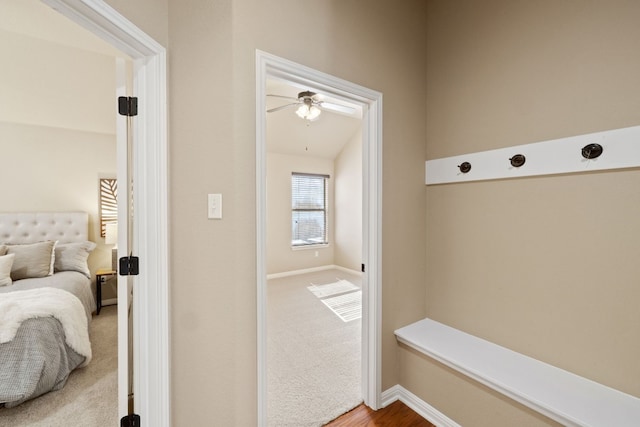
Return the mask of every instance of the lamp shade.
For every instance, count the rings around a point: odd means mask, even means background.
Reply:
[[[116,223],[108,223],[107,225],[106,223],[105,236],[105,244],[116,245],[117,247],[118,237],[118,224]]]
[[[314,105],[305,103],[300,105],[296,111],[296,114],[301,118],[311,121],[316,120],[320,116],[321,112],[319,108]]]

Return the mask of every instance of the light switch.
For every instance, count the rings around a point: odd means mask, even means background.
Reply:
[[[222,219],[222,194],[216,193],[218,194],[208,194],[208,219]]]

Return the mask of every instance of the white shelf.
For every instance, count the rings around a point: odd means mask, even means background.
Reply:
[[[542,175],[572,173],[625,168],[640,167],[640,126],[636,126],[522,145],[426,161],[426,185],[460,182],[513,178]],[[593,143],[600,144],[603,148],[603,154],[596,159],[586,160],[580,152],[585,145]],[[525,163],[520,167],[513,167],[508,159],[519,153],[526,157]],[[472,170],[463,174],[458,166],[464,162],[469,162]]]
[[[517,401],[567,426],[637,427],[640,419],[640,399],[492,343],[427,318],[394,331],[399,341],[432,358]]]

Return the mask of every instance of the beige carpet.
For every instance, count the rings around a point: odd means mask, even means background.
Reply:
[[[64,426],[107,427],[119,425],[117,410],[117,306],[103,307],[99,316],[94,315],[90,327],[90,337],[92,344],[93,359],[86,368],[77,369],[71,373],[64,388],[58,391],[54,391],[10,409],[0,408],[0,427],[6,427],[60,427]]]
[[[335,270],[329,270],[310,274],[268,280],[267,325],[268,401],[267,405],[268,425],[272,427],[311,427],[320,426],[355,407],[362,402],[361,385],[361,320],[345,322],[335,314],[308,288],[310,284],[319,285],[331,283],[339,279],[345,279],[360,287],[360,278]]]

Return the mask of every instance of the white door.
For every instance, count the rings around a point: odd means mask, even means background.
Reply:
[[[133,179],[132,167],[133,155],[133,127],[135,117],[129,117],[117,114],[117,161],[118,197],[118,259],[126,257],[133,248],[132,234],[133,216],[133,195],[131,191]],[[133,405],[129,403],[133,398],[133,357],[132,316],[133,280],[135,276],[123,275],[118,265],[118,284],[117,288],[118,304],[118,407],[119,419],[133,411]],[[126,62],[118,57],[116,61],[116,77],[117,87],[114,102],[114,108],[118,108],[118,100],[122,97],[128,97]]]

